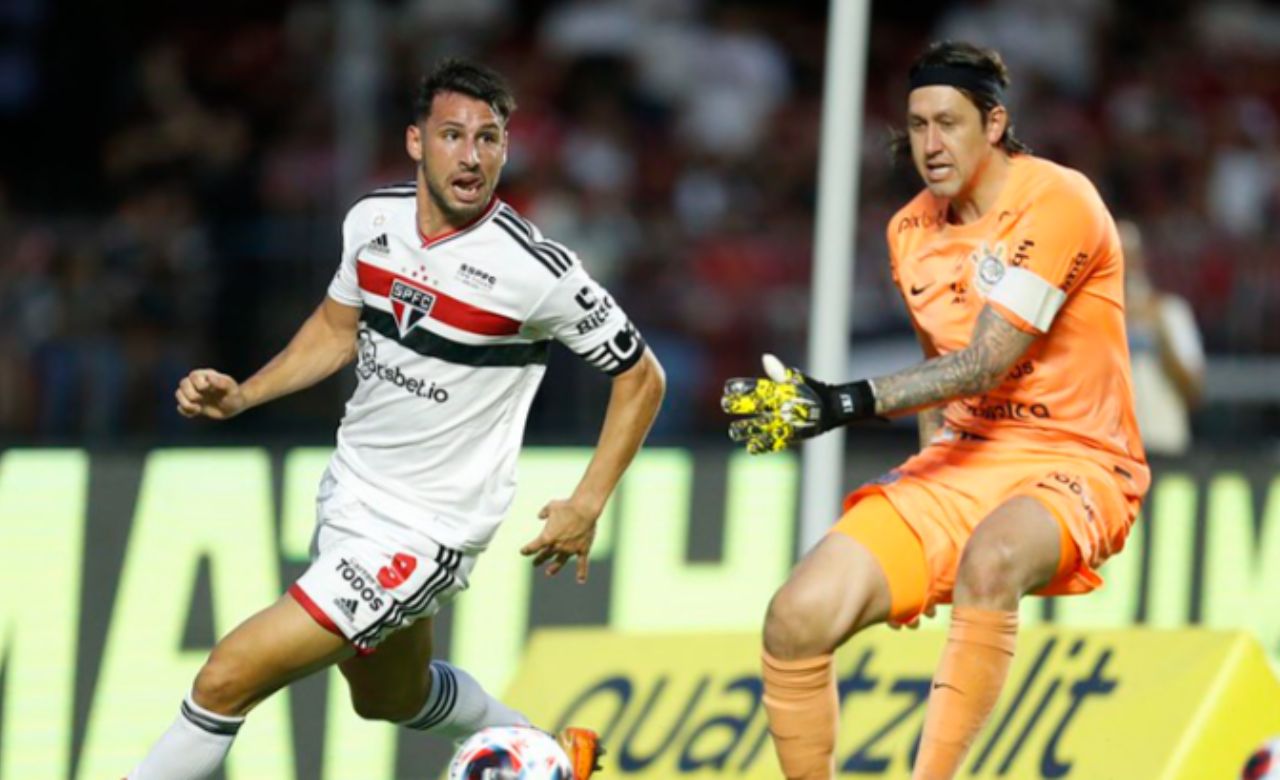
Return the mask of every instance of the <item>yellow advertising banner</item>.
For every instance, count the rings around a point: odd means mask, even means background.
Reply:
[[[962,778],[1079,778],[1089,780],[1206,780],[1237,777],[1250,751],[1268,737],[1280,734],[1280,687],[1256,641],[1244,633],[1195,630],[1072,631],[1045,627],[1023,630],[1008,683],[990,723],[976,741]],[[596,629],[564,629],[537,633],[506,698],[537,722],[548,726],[583,725],[599,729],[606,747],[611,778],[775,778],[781,777],[768,735],[758,668],[758,636],[742,633],[630,635]],[[943,632],[894,632],[878,628],[855,638],[838,653],[836,663],[842,718],[836,756],[838,777],[908,778],[933,673],[945,637]]]

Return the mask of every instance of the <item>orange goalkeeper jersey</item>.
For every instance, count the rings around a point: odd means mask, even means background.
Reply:
[[[1035,449],[1064,448],[1092,453],[1146,488],[1148,473],[1135,419],[1124,313],[1123,258],[1114,222],[1093,185],[1081,173],[1030,155],[1013,156],[1009,176],[994,206],[974,223],[959,225],[946,222],[947,202],[923,191],[893,217],[887,231],[893,275],[918,331],[942,355],[967,346],[980,310],[988,303],[1019,329],[1041,335],[999,386],[984,395],[957,399],[946,406],[945,419],[954,436],[968,440],[994,440]]]

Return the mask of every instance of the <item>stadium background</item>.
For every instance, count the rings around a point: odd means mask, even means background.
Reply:
[[[172,386],[191,366],[212,365],[243,378],[276,352],[319,299],[336,265],[343,209],[370,186],[410,177],[401,146],[410,88],[426,65],[447,53],[479,58],[508,74],[519,101],[501,193],[553,237],[575,248],[636,321],[666,367],[670,386],[643,475],[657,491],[621,488],[615,544],[601,549],[589,588],[538,579],[527,595],[496,593],[489,648],[456,649],[453,615],[441,619],[441,652],[471,653],[482,670],[503,681],[527,628],[577,623],[627,629],[753,628],[795,547],[793,460],[756,482],[736,483],[717,400],[723,377],[754,372],[762,349],[804,359],[827,4],[698,0],[112,3],[14,0],[0,8],[0,518],[4,624],[0,631],[0,776],[18,753],[47,750],[49,778],[111,773],[108,744],[136,738],[125,724],[102,725],[113,696],[155,698],[154,711],[173,713],[187,668],[220,632],[299,572],[310,484],[353,379],[348,374],[222,425],[185,422],[173,412]],[[1103,0],[873,3],[869,41],[851,357],[860,375],[909,361],[917,351],[885,265],[884,222],[917,189],[912,171],[892,166],[885,141],[901,117],[906,65],[929,39],[961,36],[999,47],[1013,70],[1012,108],[1019,135],[1040,153],[1089,173],[1116,214],[1142,224],[1155,283],[1190,300],[1210,358],[1205,403],[1193,417],[1196,445],[1190,457],[1158,461],[1149,521],[1105,621],[1170,626],[1194,623],[1248,628],[1280,656],[1280,316],[1280,10],[1264,3],[1122,3]],[[609,385],[563,351],[555,351],[528,429],[539,489],[572,474],[579,447],[593,442]],[[624,541],[654,555],[653,539],[621,530],[663,516],[683,545],[669,563],[706,589],[699,607],[672,611],[620,557]],[[320,777],[326,678],[301,684],[284,709],[299,778]],[[850,435],[848,485],[876,475],[912,446],[914,428],[906,423]],[[427,777],[446,751],[425,738],[396,745],[395,777]],[[167,603],[155,648],[126,638],[148,622],[136,600]],[[735,507],[754,506],[743,533],[777,542],[734,558]],[[219,536],[219,512],[238,512],[264,550]],[[44,711],[31,690],[70,690],[67,716]],[[51,724],[47,746],[14,738],[32,721]],[[174,658],[174,684],[147,677],[157,659]],[[478,572],[522,572],[510,553]],[[774,485],[772,517],[760,509],[759,484]],[[775,575],[741,578],[760,554]],[[263,584],[262,599],[235,589],[243,578]],[[67,545],[56,566],[42,558],[52,541]],[[43,641],[71,643],[63,662]]]

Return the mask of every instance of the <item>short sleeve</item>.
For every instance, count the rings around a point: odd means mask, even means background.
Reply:
[[[1009,240],[1006,270],[989,292],[987,299],[1019,328],[1039,333],[1047,332],[1067,298],[1083,284],[1106,251],[1109,218],[1097,196],[1065,182],[1052,188],[1033,202],[1020,219]]]
[[[596,368],[610,375],[618,375],[637,363],[645,350],[644,341],[621,308],[607,291],[590,277],[579,263],[574,263],[570,270],[553,286],[532,312],[528,324],[552,336]]]
[[[348,306],[358,307],[363,304],[358,280],[357,255],[363,243],[357,238],[353,218],[354,208],[347,216],[343,224],[343,245],[339,266],[328,288],[328,296],[338,302]]]

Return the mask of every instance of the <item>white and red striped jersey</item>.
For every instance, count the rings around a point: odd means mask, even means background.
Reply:
[[[572,250],[547,239],[508,205],[496,198],[479,218],[463,228],[429,240],[418,231],[414,187],[412,183],[374,190],[349,210],[343,225],[344,255],[327,294],[339,303],[361,308],[356,369],[359,380],[340,425],[330,469],[335,478],[369,505],[441,544],[470,552],[485,548],[514,498],[516,464],[528,411],[545,370],[550,343],[554,338],[607,374],[620,374],[641,358],[645,344],[618,304],[588,275]]]

